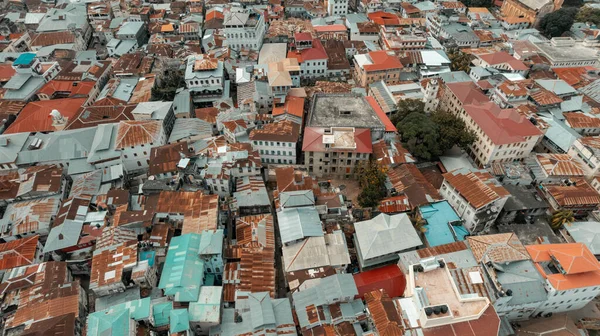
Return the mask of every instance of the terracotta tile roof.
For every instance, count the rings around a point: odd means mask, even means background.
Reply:
[[[51,100],[55,94],[64,97],[64,95],[68,95],[68,98],[87,97],[92,90],[96,84],[96,82],[90,81],[64,81],[52,80],[47,83],[38,91],[38,95],[41,94],[47,95]]]
[[[540,165],[544,172],[549,176],[571,176],[582,177],[584,173],[581,163],[569,155],[567,154],[551,154],[536,154],[535,158]]]
[[[67,98],[63,99],[59,99],[31,102],[27,104],[19,114],[17,118],[3,134],[8,134],[26,132],[50,132],[58,130],[53,124],[53,120],[50,116],[51,111],[57,109],[67,121],[75,118],[86,100],[86,98]]]
[[[438,190],[429,183],[419,169],[413,164],[404,164],[397,167],[389,169],[387,173],[390,182],[392,186],[398,194],[405,194],[408,198],[410,204],[413,208],[443,199]]]
[[[231,132],[234,133],[244,130],[248,128],[248,126],[244,120],[242,119],[239,119],[235,120],[225,121],[221,124]]]
[[[542,133],[529,119],[518,112],[514,109],[502,109],[497,105],[491,102],[481,104],[471,104],[462,106],[470,117],[483,131],[491,140],[494,144],[499,145],[525,142],[531,137],[540,137]]]
[[[403,323],[401,315],[398,311],[394,301],[390,298],[386,292],[382,290],[383,291],[373,291],[365,294],[365,300],[372,320],[379,335],[392,336],[403,336],[404,332]]]
[[[19,239],[0,244],[0,270],[6,270],[17,267],[28,265],[34,263],[39,237],[40,236],[36,235],[31,237]]]
[[[16,72],[12,66],[13,65],[7,64],[0,64],[0,82],[8,82]]]
[[[466,237],[475,258],[478,263],[484,261],[484,262],[491,261],[497,263],[501,263],[524,260],[530,259],[524,246],[521,242],[516,234],[512,233],[504,233],[500,234],[473,236]]]
[[[121,121],[119,124],[115,146],[117,148],[122,148],[133,147],[141,145],[147,145],[160,144],[161,135],[163,135],[162,122],[161,120],[145,120],[141,121]]]
[[[304,131],[303,146],[302,151],[326,152],[324,151],[335,152],[333,151],[342,152],[368,153],[372,153],[372,147],[370,129],[354,129],[354,142],[357,146],[353,149],[347,148],[326,148],[323,142],[323,136],[326,129],[319,127],[306,127]]]
[[[88,127],[94,127],[103,124],[120,122],[121,121],[134,120],[134,117],[132,113],[136,106],[134,105],[112,105],[100,106],[93,105],[84,108],[82,112],[78,114],[76,118],[72,119],[66,127],[66,129],[76,129]]]
[[[457,170],[455,171],[443,174],[446,181],[471,205],[476,209],[478,209],[494,201],[506,196],[510,195],[508,191],[497,182],[489,172],[474,172]]]
[[[386,114],[382,109],[377,102],[374,97],[370,96],[366,96],[365,98],[369,104],[376,113],[378,117],[384,125],[385,127],[385,131],[388,132],[397,132],[396,126],[394,125]]]
[[[543,187],[559,206],[564,207],[587,206],[596,206],[600,204],[600,196],[596,190],[583,179],[578,179],[573,181],[575,183],[571,185],[543,185]]]
[[[509,97],[520,96],[526,96],[528,92],[528,88],[524,82],[521,82],[503,81],[497,88],[507,96]]]
[[[305,98],[301,97],[287,96],[284,105],[280,106],[274,106],[273,108],[272,115],[275,116],[281,115],[288,114],[295,116],[303,120],[304,114],[304,108]]]
[[[194,153],[190,148],[188,142],[184,141],[157,147],[152,147],[150,155],[150,160],[149,175],[156,175],[166,173],[175,172],[179,171],[177,165],[182,158],[190,158]]]
[[[445,85],[458,99],[463,105],[470,104],[484,103],[489,102],[489,98],[480,90],[477,87],[474,83],[470,82],[466,82],[462,83],[457,82],[455,83],[446,83]]]
[[[265,140],[269,141],[292,142],[298,142],[299,139],[300,125],[297,124],[289,120],[278,121],[265,125],[260,129],[253,129],[250,133],[249,138],[253,141]]]
[[[219,195],[208,195],[204,194],[200,191],[192,192],[184,192],[162,191],[158,197],[156,206],[150,208],[157,212],[168,213],[182,213],[184,217],[182,229],[182,234],[193,233],[200,233],[205,230],[216,230],[217,226]]]
[[[320,40],[315,38],[312,43],[312,47],[307,49],[297,50],[290,50],[287,55],[287,58],[293,58],[297,59],[300,64],[306,61],[323,60],[327,59],[327,54]]]
[[[400,25],[400,18],[396,14],[382,11],[372,12],[367,14],[369,20],[379,25],[385,25],[396,26]],[[417,8],[407,3],[401,3],[402,6],[409,5],[415,9]],[[418,8],[417,11],[418,13]]]
[[[582,243],[567,243],[563,244],[550,244],[530,245],[526,246],[527,251],[535,263],[539,272],[556,290],[560,291],[595,286],[600,285],[600,264],[586,245]],[[549,273],[545,271],[540,263],[545,263],[550,262],[558,265],[565,272]]]
[[[522,62],[518,60],[509,54],[503,51],[500,52],[490,53],[489,54],[479,55],[479,58],[486,62],[486,63],[490,65],[494,65],[507,64],[512,69],[517,71],[530,69]]]
[[[368,53],[368,55],[371,60],[373,64],[364,64],[364,70],[368,72],[371,71],[377,71],[393,69],[399,69],[403,68],[403,66],[399,59],[393,52],[389,51],[382,50],[380,51],[373,51]]]

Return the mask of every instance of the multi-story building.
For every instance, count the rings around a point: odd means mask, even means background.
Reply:
[[[381,43],[384,48],[388,50],[399,51],[405,51],[425,49],[427,42],[427,38],[426,34],[420,32],[418,33],[409,29],[395,28],[389,28],[386,26],[381,26]]]
[[[373,98],[349,94],[319,94],[314,96],[304,133],[303,142],[304,162],[310,173],[319,176],[337,176],[343,178],[350,178],[354,173],[355,166],[359,163],[367,160],[372,152],[372,142],[394,134],[395,128]]]
[[[585,176],[589,177],[596,176],[600,168],[600,136],[587,136],[575,140],[569,149],[568,154],[572,157],[576,158],[583,163],[581,166],[584,170]]]
[[[243,49],[259,51],[262,45],[266,27],[264,15],[253,10],[245,10],[233,7],[224,14],[223,29],[226,38],[225,42],[227,46],[236,51]]]
[[[510,194],[488,171],[471,171],[465,168],[461,168],[444,174],[444,180],[440,189],[440,193],[452,206],[463,221],[464,227],[472,233],[476,233],[487,232],[495,222],[499,214],[510,195]]]
[[[140,173],[148,170],[151,150],[152,147],[159,146],[166,144],[167,136],[164,131],[163,122],[159,120],[143,120],[141,121],[122,121],[118,124],[116,133],[115,148],[121,151],[121,155],[124,168],[128,173]]]
[[[327,6],[327,11],[330,16],[333,15],[345,16],[348,12],[348,8],[349,2],[348,0],[326,0],[325,2],[326,8]]]
[[[357,82],[362,86],[365,87],[371,84],[382,80],[386,82],[386,84],[396,84],[400,82],[400,75],[403,65],[393,51],[374,51],[367,54],[354,55],[355,65],[355,74]]]
[[[515,82],[505,81],[499,85],[495,87],[495,88],[492,94],[491,99],[502,108],[510,108],[515,107],[519,105],[527,103],[528,99],[528,91],[525,83],[521,82]]]
[[[318,39],[313,39],[310,33],[297,33],[294,35],[295,43],[295,49],[289,51],[286,57],[296,59],[300,67],[300,78],[312,78],[325,77],[328,67],[328,56],[320,40]]]
[[[224,69],[223,62],[217,59],[209,57],[208,55],[190,55],[187,59],[185,74],[185,80],[186,86],[190,92],[194,101],[202,102],[205,101],[213,101],[217,98],[228,96],[228,82],[224,77]]]
[[[283,164],[296,164],[297,146],[299,140],[300,128],[301,126],[289,120],[283,120],[268,124],[259,129],[252,130],[249,137],[254,149],[259,151],[262,163]]]
[[[571,179],[556,183],[540,184],[539,190],[549,204],[552,211],[568,210],[573,212],[575,218],[586,218],[591,212],[595,211],[600,203],[600,194],[587,182],[583,179]]]
[[[519,17],[526,18],[531,25],[537,26],[542,18],[547,14],[560,9],[564,0],[549,0],[534,2],[523,0],[509,0],[502,3],[501,9],[500,10],[503,17]]]
[[[544,280],[543,286],[547,293],[547,300],[537,308],[533,315],[537,317],[547,317],[553,314],[581,309],[594,300],[600,292],[600,264],[589,248],[582,243],[570,243],[566,244],[551,244],[529,245],[525,247],[530,255],[536,269]]]
[[[464,83],[447,83],[441,102],[441,108],[459,117],[464,121],[467,128],[475,132],[477,139],[467,150],[477,165],[484,166],[496,161],[504,162],[528,157],[542,135],[541,131],[524,116],[512,109],[501,109],[495,104],[489,101],[488,97],[478,90],[472,82]]]

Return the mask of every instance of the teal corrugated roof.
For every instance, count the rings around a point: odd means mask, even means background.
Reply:
[[[222,229],[214,230],[215,231],[209,230],[203,231],[200,238],[199,249],[199,255],[212,255],[221,254],[223,249],[223,244],[224,234]]]
[[[150,313],[150,298],[143,298],[145,299],[135,300],[116,305],[110,308],[100,311],[88,315],[87,331],[87,335],[92,336],[98,335],[99,336],[109,335],[114,336],[129,336],[133,332],[129,329],[130,323],[130,319],[137,321],[149,319]]]
[[[169,246],[160,281],[158,288],[163,289],[165,294],[169,296],[174,296],[174,300],[180,302],[192,302],[198,299],[204,273],[204,262],[198,257],[200,242],[200,234],[191,233],[182,236],[174,237]]]
[[[171,334],[185,331],[189,329],[189,317],[187,309],[175,309],[170,311],[170,332]]]
[[[221,302],[223,287],[219,286],[202,286],[198,301],[190,303],[189,308],[189,320],[195,322],[204,322],[217,323],[220,321],[221,309]]]
[[[424,233],[427,241],[431,247],[452,243],[456,241],[464,240],[464,236],[466,231],[462,225],[451,225],[448,223],[459,222],[460,218],[446,200],[441,202],[433,203],[419,208],[423,219],[427,221],[427,225],[423,226],[428,230]]]
[[[153,311],[154,327],[160,327],[169,324],[170,313],[172,310],[172,302],[170,301],[168,302],[160,303],[153,306]]]

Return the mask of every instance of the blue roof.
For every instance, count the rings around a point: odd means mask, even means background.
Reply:
[[[189,330],[189,317],[187,309],[174,309],[170,311],[170,333],[172,334]]]
[[[32,62],[36,55],[37,54],[31,53],[22,53],[13,63],[13,65],[28,65]]]
[[[433,247],[464,240],[465,236],[469,232],[461,225],[451,225],[450,223],[456,222],[456,224],[460,224],[460,218],[446,200],[441,202],[433,203],[419,208],[423,219],[427,220],[427,225],[423,226],[428,230],[424,233],[429,246]]]
[[[172,308],[172,302],[168,301],[163,303],[155,304],[152,309],[153,309],[153,313],[154,325],[155,327],[159,327],[164,326],[169,324],[169,319]]]
[[[141,251],[139,255],[139,257],[140,261],[147,260],[148,260],[148,264],[150,267],[154,266],[155,262],[155,258],[156,252],[151,250],[147,251]]]
[[[130,323],[130,319],[137,321],[149,319],[151,302],[150,298],[143,299],[135,300],[116,305],[104,310],[95,312],[88,315],[87,332],[88,336],[99,335],[126,336],[131,334],[132,330],[129,330]]]
[[[200,245],[200,234],[190,233],[182,236],[174,237],[169,246],[160,281],[158,288],[163,289],[165,294],[169,296],[174,296],[174,301],[181,302],[188,302],[197,301],[204,274],[204,262],[198,256]]]

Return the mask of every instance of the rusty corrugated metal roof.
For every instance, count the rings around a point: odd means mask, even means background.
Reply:
[[[28,265],[34,263],[39,237],[40,236],[36,235],[34,236],[15,240],[1,244],[0,245],[0,270],[6,270],[17,267]]]

